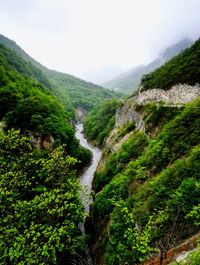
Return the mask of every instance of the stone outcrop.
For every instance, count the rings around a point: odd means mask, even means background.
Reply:
[[[160,256],[158,255],[155,257],[150,258],[150,259],[143,263],[143,265],[167,265],[171,263],[173,261],[177,263],[178,265],[181,260],[184,260],[184,256],[186,258],[190,251],[196,248],[198,242],[200,238],[200,233],[197,233],[197,234],[186,240],[179,245],[175,247],[172,248],[166,252],[165,257],[162,261],[162,264],[160,261]],[[183,259],[181,259],[181,255],[182,256],[184,255]]]
[[[82,123],[84,119],[87,114],[86,110],[85,110],[81,107],[77,107],[76,110],[76,122],[81,123]]]
[[[137,96],[133,99],[137,101],[137,104],[143,105],[145,104],[154,102],[154,103],[158,102],[162,102],[167,105],[173,105],[180,106],[192,101],[193,100],[197,97],[200,96],[200,85],[191,86],[186,84],[181,84],[173,86],[170,90],[165,91],[161,89],[153,89],[142,92]]]
[[[54,140],[53,136],[49,135],[51,136],[47,136],[45,137],[38,135],[40,136],[34,136],[33,140],[33,144],[34,144],[36,148],[41,149],[52,151],[53,149]]]
[[[134,121],[135,123],[136,130],[139,130],[144,131],[144,123],[140,114],[136,111],[135,112],[136,106],[135,102],[131,101],[127,101],[126,104],[118,108],[116,112],[116,120],[115,127],[118,128],[124,125],[129,122]]]

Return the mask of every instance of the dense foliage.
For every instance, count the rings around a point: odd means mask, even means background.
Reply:
[[[88,139],[95,142],[98,145],[102,146],[104,143],[105,139],[106,139],[113,128],[115,123],[115,116],[116,110],[120,103],[119,100],[115,99],[109,99],[111,100],[104,101],[95,107],[87,116],[84,122],[84,132]]]
[[[162,126],[154,139],[147,140],[146,136],[142,133],[135,132],[128,141],[123,144],[119,152],[110,154],[107,159],[104,168],[98,171],[95,176],[93,185],[97,193],[93,207],[93,216],[94,220],[97,224],[94,228],[96,236],[99,240],[101,251],[105,259],[105,263],[110,265],[119,264],[138,264],[146,258],[150,252],[157,248],[162,258],[168,249],[173,246],[174,242],[179,242],[197,231],[200,221],[199,217],[200,191],[200,182],[199,178],[200,166],[199,162],[200,158],[200,137],[199,133],[200,123],[200,98],[183,108],[175,111],[167,123],[160,115]],[[158,124],[158,116],[148,116],[154,124]],[[107,226],[108,233],[106,235],[104,226]],[[153,113],[156,114],[157,109],[151,105],[154,109]],[[149,105],[145,113],[148,113]]]
[[[48,77],[52,82],[56,88],[58,90],[62,93],[64,94],[68,94],[71,101],[74,107],[81,107],[86,110],[89,111],[91,110],[104,99],[108,99],[114,97],[118,97],[122,95],[120,94],[115,92],[87,82],[69,75],[61,73],[54,71],[47,70],[45,72]]]
[[[142,80],[142,89],[145,90],[155,88],[161,88],[167,90],[178,83],[187,84],[193,85],[200,82],[200,40],[197,40],[191,47],[187,49],[177,56],[172,59],[163,66],[151,73],[144,76]]]
[[[74,170],[76,159],[66,155],[63,147],[60,147],[49,154],[33,149],[31,139],[20,135],[19,131],[10,130],[7,135],[1,132],[0,139],[0,210],[1,214],[0,223],[0,264],[7,264],[70,264],[69,258],[83,249],[84,239],[78,225],[84,219],[84,211],[80,197],[80,187]]]

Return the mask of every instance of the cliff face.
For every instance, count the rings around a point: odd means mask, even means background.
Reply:
[[[145,104],[154,102],[155,103],[163,102],[165,105],[174,106],[181,106],[185,104],[190,102],[200,95],[200,86],[198,85],[192,86],[185,84],[180,84],[175,86],[174,86],[169,90],[165,91],[161,89],[153,89],[145,91],[139,94],[140,95],[136,97],[137,104]]]
[[[116,114],[115,128],[107,139],[103,154],[96,173],[93,183],[93,187],[96,193],[90,219],[88,223],[90,227],[91,239],[90,245],[95,264],[120,264],[120,246],[127,239],[121,231],[123,230],[126,235],[126,224],[119,226],[120,218],[124,214],[118,215],[118,200],[123,202],[122,204],[127,207],[130,214],[136,215],[134,219],[136,223],[135,230],[139,228],[138,233],[143,231],[146,220],[155,214],[159,216],[161,212],[171,217],[167,225],[162,223],[163,221],[156,219],[155,224],[160,234],[159,238],[152,240],[151,244],[158,249],[161,255],[184,240],[189,236],[196,232],[195,225],[187,223],[181,209],[178,209],[178,214],[174,208],[173,213],[169,213],[164,202],[162,207],[156,201],[152,203],[153,197],[153,189],[151,186],[151,193],[146,192],[152,184],[151,179],[159,179],[166,170],[172,170],[171,166],[175,165],[177,159],[183,160],[188,158],[191,150],[199,141],[198,137],[191,135],[199,131],[197,124],[199,119],[196,115],[196,110],[198,113],[198,98],[200,95],[200,86],[177,85],[166,91],[159,89],[154,89],[142,92],[137,96],[128,99],[117,109]],[[170,196],[175,197],[176,190],[180,189],[182,176],[177,176],[177,187],[173,187]],[[124,256],[129,257],[127,246],[131,241],[127,241],[124,246]],[[162,194],[161,199],[171,202],[167,194]],[[195,106],[191,105],[185,109],[188,103],[193,101],[197,99]],[[176,233],[180,228],[184,230],[184,233]],[[170,239],[165,237],[166,233],[171,233]],[[192,175],[195,179],[195,173],[188,172],[188,176]],[[164,227],[162,230],[157,222],[161,222]],[[188,141],[192,136],[194,138],[189,144]],[[126,264],[135,264],[133,260]],[[180,147],[173,148],[180,143]],[[141,260],[145,260],[145,256],[142,256]],[[167,189],[164,185],[161,189]],[[116,225],[119,231],[115,230]],[[112,255],[113,261],[110,260]],[[188,181],[192,180],[188,177]]]
[[[144,123],[145,110],[145,105],[151,104],[160,105],[167,108],[182,108],[185,104],[190,102],[199,96],[200,96],[200,85],[190,86],[186,84],[183,85],[179,84],[180,85],[173,86],[170,90],[166,91],[159,89],[154,89],[145,91],[139,93],[139,95],[133,97],[124,102],[124,104],[117,109],[116,114],[115,123],[115,127],[108,138],[106,142],[106,147],[114,151],[118,151],[122,144],[128,139],[131,134],[130,132],[126,134],[120,140],[118,137],[118,132],[122,127],[131,122],[135,122],[135,130],[145,132],[148,125]],[[155,131],[158,128],[151,128]],[[152,132],[146,132],[150,135]]]

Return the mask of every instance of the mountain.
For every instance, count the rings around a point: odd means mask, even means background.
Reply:
[[[198,265],[200,261],[199,229],[200,221],[200,181],[199,177],[200,165],[200,132],[200,40],[197,40],[193,45],[144,78],[142,90],[136,95],[120,101],[119,105],[114,102],[107,102],[107,104],[101,104],[88,114],[84,122],[84,134],[95,143],[103,145],[101,160],[95,173],[92,185],[94,202],[91,208],[90,217],[87,221],[86,233],[90,239],[89,244],[94,264],[118,265],[125,264],[187,264]],[[179,262],[178,257],[183,256],[185,251],[193,250],[185,262]],[[98,119],[104,127],[99,130]]]
[[[49,87],[54,95],[62,102],[65,107],[67,111],[73,113],[75,108],[81,107],[87,111],[92,109],[98,103],[105,98],[117,97],[121,95],[97,85],[85,81],[70,75],[49,69],[45,67],[39,63],[30,56],[13,41],[9,39],[2,35],[0,35],[0,43],[1,43],[12,50],[20,57],[24,60],[25,64],[34,70],[33,71],[32,76],[45,85]],[[38,73],[36,75],[34,71]]]
[[[179,42],[169,47],[159,55],[159,57],[147,65],[143,66],[139,66],[132,69],[118,76],[117,76],[113,79],[102,84],[103,86],[113,90],[128,94],[132,93],[137,90],[138,87],[141,81],[142,76],[146,74],[151,72],[165,63],[173,57],[192,44],[192,41],[188,39],[184,39]]]

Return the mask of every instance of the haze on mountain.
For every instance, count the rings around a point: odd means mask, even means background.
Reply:
[[[85,79],[92,82],[100,85],[104,83],[108,80],[114,78],[118,75],[122,73],[123,71],[123,69],[119,67],[111,65],[95,71],[86,72],[84,76]]]
[[[105,87],[119,92],[119,91],[123,93],[128,94],[132,93],[137,90],[141,82],[141,80],[144,75],[149,73],[160,67],[162,65],[181,52],[192,44],[192,40],[188,39],[184,39],[179,42],[169,47],[162,52],[160,54],[157,58],[150,63],[144,66],[139,65],[130,70],[125,72],[102,84]]]
[[[51,69],[67,73],[83,78],[87,78],[87,73],[93,71],[97,72],[112,65],[125,71],[139,65],[145,65],[157,58],[161,51],[184,38],[197,39],[200,33],[200,15],[199,17],[200,4],[200,0],[178,0],[174,1],[170,0],[154,0],[150,1],[146,0],[108,0],[87,0],[83,1],[79,0],[21,0],[17,1],[11,0],[0,0],[0,31],[3,35],[15,40],[24,50],[39,62]]]

